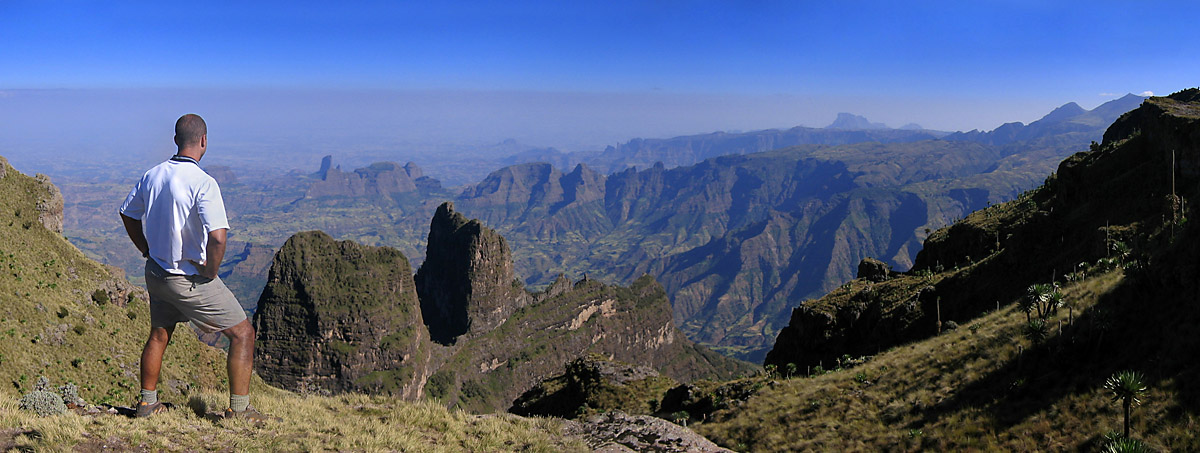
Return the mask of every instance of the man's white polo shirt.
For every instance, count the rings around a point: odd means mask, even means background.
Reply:
[[[225,209],[219,187],[215,180],[200,168],[197,162],[184,156],[176,156],[147,171],[131,191],[120,208],[120,213],[128,217],[142,221],[142,229],[149,246],[149,256],[169,273],[183,275],[196,275],[200,272],[189,260],[205,263],[208,232],[229,227]]]

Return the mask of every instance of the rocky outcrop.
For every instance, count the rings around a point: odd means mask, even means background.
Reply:
[[[38,214],[38,220],[45,228],[56,233],[63,233],[63,220],[64,200],[60,190],[50,180],[49,176],[39,173],[35,175],[35,179],[44,191],[39,197],[36,203],[35,208]]]
[[[317,177],[318,179],[325,180],[329,171],[332,167],[332,155],[327,155],[322,158],[320,166],[318,170],[313,176]]]
[[[4,178],[5,177],[7,173],[8,163],[5,157],[0,157],[0,178]]]
[[[422,313],[434,341],[444,344],[452,344],[462,336],[471,337],[491,330],[504,323],[513,312],[531,300],[514,272],[511,253],[504,238],[477,220],[469,220],[461,214],[454,211],[453,203],[447,202],[439,206],[431,222],[426,258],[415,277]]]
[[[338,167],[330,168],[328,161],[323,159],[321,169],[317,174],[321,180],[312,184],[305,193],[305,197],[312,198],[334,196],[358,197],[365,196],[387,197],[393,195],[418,191],[418,179],[425,179],[420,168],[411,162],[403,166],[393,162],[381,162],[349,172],[344,172]]]
[[[889,265],[879,260],[867,257],[861,260],[858,266],[856,278],[877,282],[881,282],[886,280],[890,277],[891,269]]]
[[[614,411],[594,416],[583,422],[565,422],[564,434],[582,437],[594,451],[615,452],[730,452],[689,429],[656,417],[631,415],[618,411]]]
[[[569,418],[610,410],[635,410],[639,413],[650,413],[658,408],[651,402],[658,401],[664,391],[675,385],[676,381],[662,376],[650,367],[614,362],[603,356],[594,354],[568,362],[563,374],[542,381],[516,399],[508,412],[524,416],[551,416]]]
[[[269,383],[291,391],[322,390],[334,392],[359,391],[391,394],[407,399],[418,398],[428,373],[431,351],[408,261],[404,255],[392,248],[364,246],[350,241],[337,241],[323,232],[297,233],[286,242],[276,255],[254,319],[258,335],[257,372]]]
[[[119,306],[124,307],[136,298],[148,303],[149,299],[148,293],[142,287],[131,284],[126,277],[124,270],[115,266],[108,265],[104,265],[105,270],[114,278],[104,281],[97,290],[93,292],[91,297],[92,301],[98,303],[97,298],[102,299],[106,297],[109,303]],[[100,296],[99,292],[103,292],[104,296]]]

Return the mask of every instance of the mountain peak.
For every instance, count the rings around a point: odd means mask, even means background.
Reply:
[[[873,123],[863,116],[843,112],[838,114],[837,117],[833,123],[825,128],[830,129],[859,130],[882,129],[888,128],[884,123]]]
[[[1063,121],[1088,112],[1073,101],[1067,103],[1055,109],[1037,121],[1049,123]]]
[[[504,238],[477,220],[467,218],[454,210],[452,202],[446,202],[438,207],[431,222],[427,245],[426,259],[416,273],[415,280],[422,313],[433,340],[443,344],[452,344],[462,335],[475,336],[491,330],[503,323],[511,313],[528,302],[528,297],[515,275],[510,250]]]

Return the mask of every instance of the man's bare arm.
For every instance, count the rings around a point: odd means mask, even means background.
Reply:
[[[148,256],[148,243],[143,233],[141,220],[132,218],[125,215],[121,214],[122,221],[129,237],[141,254],[144,257]]]
[[[220,265],[223,259],[225,253],[226,245],[227,229],[222,229],[211,230],[208,235],[208,240],[206,250],[206,260],[203,266],[197,266],[202,276],[212,279],[217,277]]]

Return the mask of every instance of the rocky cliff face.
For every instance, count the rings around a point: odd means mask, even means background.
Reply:
[[[523,224],[521,232],[542,240],[553,241],[570,234],[591,235],[611,226],[609,220],[591,207],[605,197],[605,177],[581,163],[568,173],[564,173],[546,163],[531,163],[507,167],[492,173],[480,183],[465,190],[458,198],[459,204],[472,212],[480,213],[480,220],[490,225],[508,225]]]
[[[267,382],[289,390],[361,391],[392,394],[407,399],[417,399],[428,374],[432,348],[423,322],[409,263],[401,253],[391,248],[363,246],[349,241],[337,241],[322,232],[305,232],[291,237],[276,255],[254,319],[259,338],[256,369]]]
[[[1200,90],[1190,89],[1167,97],[1147,99],[1141,107],[1120,117],[1108,129],[1101,144],[1064,160],[1043,186],[1017,199],[973,213],[963,220],[929,235],[912,271],[903,274],[855,280],[817,300],[806,301],[793,310],[789,324],[780,333],[765,363],[831,366],[842,355],[869,355],[894,345],[936,334],[948,320],[963,323],[986,311],[1022,299],[1031,284],[1075,279],[1120,267],[1135,271],[1150,265],[1157,250],[1168,247],[1187,216],[1189,200],[1200,195],[1196,188],[1200,177]]]
[[[38,183],[42,192],[38,196],[35,206],[38,216],[38,220],[44,227],[53,232],[61,234],[63,231],[63,220],[64,199],[59,189],[50,180],[49,176],[40,173],[35,175],[35,179]]]
[[[439,206],[431,222],[426,258],[415,277],[422,312],[434,341],[444,344],[452,344],[462,336],[471,337],[491,330],[504,323],[513,312],[528,303],[529,297],[514,272],[511,253],[504,238],[477,220],[470,220],[454,210],[452,203],[447,202]]]

